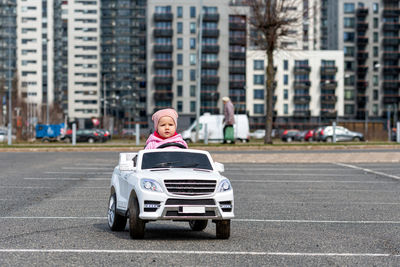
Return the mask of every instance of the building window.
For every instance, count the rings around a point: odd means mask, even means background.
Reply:
[[[353,75],[349,75],[351,76],[345,77],[344,82],[345,86],[353,86],[355,83],[355,76]]]
[[[182,38],[178,38],[177,41],[177,49],[183,49],[183,39]]]
[[[347,100],[354,100],[354,90],[345,90],[344,93],[344,99]]]
[[[254,66],[254,70],[264,70],[264,60],[254,60],[253,62]]]
[[[354,42],[355,38],[355,33],[353,32],[344,32],[344,36],[343,38],[344,42]]]
[[[288,85],[289,81],[289,78],[287,74],[286,73],[283,77],[283,79],[284,85]]]
[[[288,113],[288,104],[284,104],[283,106],[284,114],[287,115]]]
[[[190,65],[196,65],[196,54],[190,54]]]
[[[345,104],[344,107],[345,110],[344,111],[346,115],[353,115],[354,113],[354,105],[352,104]]]
[[[374,32],[373,35],[373,42],[377,43],[379,38],[379,33],[378,32]]]
[[[379,12],[379,4],[377,3],[373,3],[373,12],[374,14],[378,14]]]
[[[355,65],[353,61],[345,61],[345,70],[348,71],[354,70],[354,65]]]
[[[182,81],[183,79],[183,70],[177,70],[177,79],[178,81]]]
[[[355,11],[355,4],[353,3],[344,3],[344,13],[354,13]]]
[[[190,112],[195,112],[196,110],[196,102],[194,101],[190,101]]]
[[[254,75],[253,78],[253,83],[256,85],[264,85],[264,75]]]
[[[196,38],[190,38],[190,49],[196,49]]]
[[[353,57],[355,53],[355,49],[356,48],[347,46],[345,47],[344,48],[344,56],[349,57]]]
[[[264,114],[264,104],[254,104],[254,114]]]
[[[183,54],[177,54],[177,65],[182,65],[183,63]]]
[[[283,62],[284,68],[284,70],[288,70],[289,68],[288,60],[284,60]]]
[[[195,34],[196,32],[196,23],[195,22],[191,22],[190,25],[190,33]]]
[[[379,100],[379,91],[377,90],[373,90],[373,100]]]
[[[283,94],[283,99],[286,100],[288,99],[288,89],[284,89]]]
[[[190,80],[192,81],[196,81],[196,70],[190,70]]]
[[[379,22],[378,18],[373,18],[373,26],[376,30],[379,26]]]
[[[181,101],[177,101],[177,110],[178,112],[182,112],[183,110],[183,102]]]
[[[378,86],[379,84],[379,76],[378,75],[374,75],[373,78],[373,86]]]
[[[344,28],[354,28],[355,24],[355,18],[353,17],[345,17],[344,20]]]
[[[378,116],[379,106],[378,104],[373,104],[373,110],[372,111],[374,116]]]
[[[196,7],[192,6],[190,8],[190,16],[191,18],[195,18],[196,16]]]
[[[195,85],[191,85],[190,88],[190,96],[193,97],[196,95],[196,86]]]
[[[374,46],[373,49],[373,55],[374,57],[378,57],[379,55],[379,51],[378,47]]]
[[[177,88],[177,96],[180,96],[181,97],[183,93],[183,86],[182,85],[178,85]]]
[[[177,16],[178,18],[182,18],[183,16],[183,10],[182,6],[178,6],[177,9]]]
[[[254,99],[264,99],[264,90],[260,89],[256,89],[258,90],[254,90]]]
[[[177,33],[182,33],[183,31],[183,23],[181,22],[177,22]]]

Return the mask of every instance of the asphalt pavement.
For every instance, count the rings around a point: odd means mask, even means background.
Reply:
[[[122,232],[112,232],[108,229],[106,217],[111,173],[118,160],[118,152],[95,151],[97,152],[0,152],[0,266],[44,266],[48,265],[71,266],[113,265],[118,266],[134,265],[181,266],[314,266],[328,265],[349,266],[400,266],[400,164],[388,160],[377,162],[374,158],[358,162],[339,160],[323,163],[310,162],[298,163],[295,159],[291,161],[252,163],[248,157],[261,155],[232,152],[234,159],[242,157],[242,162],[235,163],[225,153],[214,153],[214,157],[225,163],[225,175],[232,181],[235,197],[235,217],[231,224],[231,237],[227,240],[216,240],[215,235],[215,225],[211,222],[203,232],[192,232],[186,222],[154,222],[146,224],[146,234],[144,240],[131,240],[127,229]],[[300,161],[308,154],[292,153]],[[385,153],[373,151],[365,154],[376,153],[385,159]],[[321,157],[322,152],[309,154]],[[286,156],[277,153],[276,158]],[[355,157],[357,153],[346,153]],[[339,154],[331,153],[333,158]]]

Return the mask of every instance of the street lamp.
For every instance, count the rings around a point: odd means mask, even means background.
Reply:
[[[12,76],[11,65],[12,67],[11,60],[11,52],[12,54],[11,45],[12,37],[11,39],[12,27],[11,28],[12,23],[12,15],[11,8],[13,4],[11,1],[8,1],[7,4],[9,8],[8,13],[8,20],[9,25],[8,30],[9,28],[8,39],[8,79],[9,77],[8,86],[9,106],[9,110],[8,137],[8,145],[12,145],[12,90]]]

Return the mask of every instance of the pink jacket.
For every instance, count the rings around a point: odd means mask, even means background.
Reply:
[[[147,140],[146,143],[145,149],[154,149],[163,144],[168,143],[179,143],[183,145],[187,148],[188,148],[187,144],[183,139],[181,135],[179,134],[176,135],[166,139],[162,139],[158,137],[157,137],[153,134],[151,134]],[[178,148],[172,146],[168,148]]]

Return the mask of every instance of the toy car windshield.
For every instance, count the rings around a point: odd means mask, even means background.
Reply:
[[[183,152],[153,152],[151,153],[144,153],[142,161],[142,169],[172,168],[192,168],[209,170],[213,170],[213,168],[207,156],[207,155],[199,153]]]

